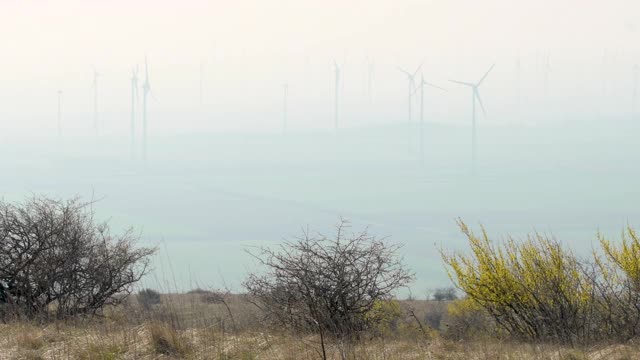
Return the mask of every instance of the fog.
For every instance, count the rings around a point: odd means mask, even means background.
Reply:
[[[368,225],[370,232],[404,244],[403,255],[418,277],[411,289],[415,293],[450,284],[437,251],[463,249],[466,243],[454,224],[458,217],[475,226],[482,224],[495,238],[538,231],[552,235],[584,254],[590,251],[598,231],[616,239],[626,224],[640,226],[638,180],[640,118],[636,104],[640,4],[630,1],[355,1],[233,1],[133,1],[92,2],[67,0],[54,2],[26,1],[2,5],[0,75],[0,196],[14,202],[36,193],[64,197],[77,195],[96,199],[96,213],[119,230],[133,225],[141,234],[142,242],[161,246],[149,283],[180,289],[227,285],[239,291],[244,274],[256,265],[246,250],[296,236],[306,227],[329,235],[340,216],[352,220],[354,231]],[[400,68],[412,73],[422,64],[417,76],[444,89],[424,86],[423,155],[420,151],[420,90],[411,95],[411,120],[408,114],[408,80]],[[450,79],[476,84],[494,63],[495,67],[478,88],[486,114],[476,102],[477,137],[475,173],[472,169],[472,91]],[[146,56],[149,76],[147,161],[142,160],[142,109]],[[135,146],[131,147],[132,69],[139,68],[135,116]],[[335,65],[341,70],[338,88],[338,130],[335,126]],[[284,125],[284,84],[287,88],[285,129]],[[60,135],[58,131],[58,90],[60,97]]]

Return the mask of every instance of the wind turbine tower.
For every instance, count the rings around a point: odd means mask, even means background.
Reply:
[[[407,112],[408,118],[407,126],[408,136],[408,147],[411,151],[411,143],[412,133],[411,129],[412,111],[412,97],[416,89],[415,77],[420,70],[423,64],[420,64],[415,71],[411,73],[401,68],[397,69],[407,75],[408,85],[408,114]]]
[[[136,157],[135,143],[136,115],[136,108],[138,100],[138,68],[137,66],[132,69],[131,86],[131,113],[130,136],[130,156],[133,161]]]
[[[337,131],[339,127],[339,97],[340,83],[340,79],[341,73],[340,68],[335,60],[334,61],[335,86],[334,94],[335,98],[334,99],[334,122],[335,130]]]
[[[151,89],[149,81],[148,61],[145,55],[145,80],[142,87],[143,89],[143,126],[142,149],[142,157],[145,164],[147,160],[148,123],[147,114],[147,110],[148,96],[150,95]]]
[[[479,87],[483,82],[494,67],[495,65],[494,63],[489,69],[477,83],[471,83],[453,80],[449,81],[466,86],[471,87],[472,95],[472,144],[471,148],[472,152],[472,174],[475,175],[476,173],[477,151],[476,153],[477,146],[476,125],[476,100],[481,108],[485,117],[486,117],[486,112],[479,93]]]
[[[420,154],[420,159],[422,165],[424,162],[424,90],[425,86],[430,86],[441,90],[446,91],[446,90],[440,87],[430,83],[424,80],[424,76],[425,75],[421,74],[421,80],[419,85],[420,89],[420,127],[419,131],[420,139],[419,137],[420,143],[419,141],[420,150],[419,148]]]

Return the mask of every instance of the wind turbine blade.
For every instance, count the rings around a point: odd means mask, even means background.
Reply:
[[[417,93],[418,89],[418,85],[417,87],[414,75],[409,77],[410,81],[410,86],[411,86],[413,90],[413,94]],[[422,86],[422,85],[423,84],[419,85]]]
[[[435,88],[439,89],[443,91],[447,91],[447,90],[441,87],[431,83],[427,82],[423,80],[423,85],[427,85],[432,87]]]
[[[467,86],[474,87],[475,85],[471,83],[465,82],[454,80],[448,80],[451,82]]]
[[[146,86],[147,84],[146,88],[143,84],[143,94],[145,94],[145,93],[150,96],[150,97],[153,101],[157,102],[157,97],[156,99],[155,94],[150,87],[147,82]]]
[[[480,80],[477,84],[477,86],[480,86],[481,84],[492,70],[494,68],[495,64],[492,64],[492,65],[489,69]]]
[[[145,57],[145,73],[146,79],[144,80],[148,83],[149,76],[148,65],[148,60],[146,54]]]
[[[135,95],[136,101],[136,105],[140,103],[139,95],[138,80],[139,68],[136,64],[134,68],[133,66],[133,76],[132,80],[133,91]]]
[[[416,69],[412,75],[410,76],[415,77],[422,67],[423,65],[423,63],[421,63]]]
[[[486,119],[486,111],[482,101],[478,90],[476,89],[474,89],[474,95],[478,101],[480,106],[483,113],[483,115]]]
[[[403,73],[410,77],[412,76],[409,72],[399,67],[397,67],[398,70]]]

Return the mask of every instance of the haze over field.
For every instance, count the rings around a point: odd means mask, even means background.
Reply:
[[[534,230],[547,232],[587,254],[598,231],[617,238],[625,224],[640,225],[639,120],[637,104],[640,22],[640,4],[630,1],[587,3],[578,0],[519,2],[502,0],[470,1],[182,1],[63,1],[24,1],[2,5],[0,73],[0,196],[15,201],[33,194],[98,198],[97,213],[117,227],[133,226],[142,231],[143,242],[163,245],[155,264],[157,281],[184,289],[219,284],[222,278],[235,289],[254,262],[243,250],[298,235],[304,226],[329,234],[340,216],[353,220],[354,230],[369,225],[371,232],[405,244],[403,252],[409,266],[418,274],[413,293],[448,284],[437,249],[461,249],[466,242],[455,226],[457,216],[472,224],[483,224],[491,234],[522,236]],[[477,83],[494,63],[494,67],[479,88],[486,115],[476,102],[477,135],[476,172],[472,173],[471,90],[450,80]],[[413,72],[422,64],[416,76],[447,90],[424,87],[423,161],[420,152],[420,91],[413,91],[409,121],[407,78],[398,68]],[[149,63],[148,130],[148,160],[142,161],[142,109],[145,54]],[[132,68],[139,67],[133,154],[131,144]],[[335,127],[335,65],[339,67],[337,131]],[[58,100],[60,104],[60,136],[58,132]]]

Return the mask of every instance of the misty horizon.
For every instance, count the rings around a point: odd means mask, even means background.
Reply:
[[[635,42],[639,29],[640,4],[624,0],[592,5],[570,0],[527,3],[502,0],[472,1],[405,1],[301,2],[243,0],[232,4],[215,1],[113,1],[108,3],[67,0],[54,3],[31,1],[2,5],[0,29],[6,35],[0,65],[0,158],[6,170],[0,184],[0,197],[16,202],[35,194],[99,199],[96,213],[118,228],[135,227],[145,244],[161,244],[151,283],[177,277],[181,288],[219,284],[222,277],[238,291],[242,277],[254,265],[244,250],[299,235],[303,226],[328,234],[341,216],[352,220],[354,232],[369,225],[371,233],[404,244],[402,254],[417,276],[413,292],[450,284],[437,250],[462,248],[465,238],[454,225],[459,216],[471,225],[484,225],[497,240],[510,234],[520,238],[533,231],[545,232],[577,247],[577,252],[589,252],[598,230],[615,239],[626,224],[640,225],[639,192],[634,185],[639,180],[637,136],[640,130],[637,101],[640,48]],[[476,83],[487,74],[479,89],[484,110],[476,103],[477,151],[472,151],[472,93],[468,87],[449,80]],[[145,56],[148,61],[147,134],[147,162],[142,157]],[[415,83],[424,80],[440,88],[424,86],[423,118],[420,114],[421,92],[401,70],[415,73]],[[137,66],[137,83],[131,81]],[[132,105],[134,125],[132,148]]]

